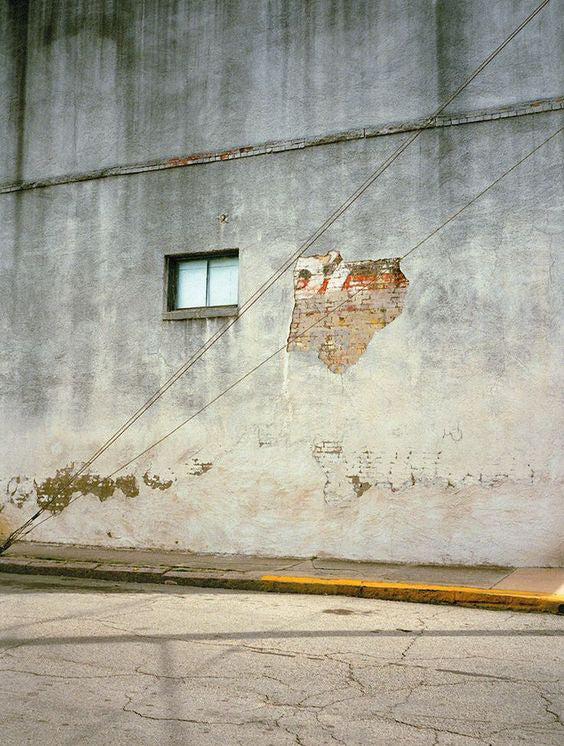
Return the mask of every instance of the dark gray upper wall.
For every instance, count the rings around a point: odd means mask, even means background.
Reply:
[[[537,0],[339,0],[103,0],[0,0],[2,103],[0,114],[0,136],[4,144],[0,174],[2,182],[46,177],[210,149],[317,134],[366,125],[413,119],[430,113],[537,4]],[[561,49],[564,41],[564,0],[553,0],[451,107],[456,110],[476,109],[561,94],[563,73]]]

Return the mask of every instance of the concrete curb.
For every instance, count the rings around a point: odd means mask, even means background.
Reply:
[[[268,587],[264,589],[285,592],[345,595],[359,597],[422,603],[445,604],[474,607],[529,612],[542,612],[559,614],[564,612],[564,596],[515,590],[499,590],[457,586],[367,581],[351,579],[330,579],[299,577],[294,578],[283,576],[261,576],[261,582]]]
[[[179,568],[159,566],[147,567],[89,562],[74,562],[47,560],[1,558],[0,563],[0,572],[70,577],[111,581],[164,584],[252,591],[336,595],[420,603],[446,604],[491,609],[564,614],[564,596],[560,595],[513,590],[498,590],[459,586],[367,581],[355,579],[332,579],[313,577],[296,577],[272,575],[251,576],[235,572],[215,571],[198,572]]]

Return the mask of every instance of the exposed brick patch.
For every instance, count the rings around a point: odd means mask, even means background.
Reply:
[[[333,373],[342,373],[351,365],[357,362],[366,349],[374,333],[393,321],[402,312],[408,281],[401,271],[399,258],[343,262],[341,255],[334,250],[325,255],[298,259],[294,274],[294,308],[287,345],[287,350],[316,350],[319,357]]]
[[[355,498],[360,498],[373,484],[367,476],[371,466],[371,452],[366,450],[352,457],[345,457],[342,444],[338,441],[331,441],[323,440],[313,444],[311,453],[325,475],[326,480],[323,491],[325,502],[331,505],[338,506],[350,504]]]
[[[527,486],[535,483],[536,473],[531,465],[516,465],[506,471],[500,471],[495,462],[485,464],[486,471],[478,472],[461,466],[458,470],[452,470],[443,463],[444,454],[442,450],[424,450],[417,452],[411,450],[395,451],[378,451],[365,447],[359,449],[345,446],[341,441],[319,440],[312,443],[312,455],[324,475],[323,497],[326,503],[334,507],[345,507],[354,503],[359,499],[370,500],[374,498],[375,492],[369,493],[371,489],[388,491],[392,493],[406,493],[413,489],[429,489],[455,495],[460,489],[492,489],[503,485]],[[511,455],[506,454],[506,461]]]

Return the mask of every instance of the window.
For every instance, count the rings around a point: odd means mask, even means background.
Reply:
[[[202,317],[235,315],[237,311],[238,297],[238,253],[232,250],[227,252],[214,252],[209,254],[173,255],[166,257],[165,279],[166,283],[165,293],[166,303],[164,318],[169,319],[196,318]]]

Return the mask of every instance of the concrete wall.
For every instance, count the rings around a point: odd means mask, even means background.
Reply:
[[[0,173],[1,181],[29,180],[137,161],[328,132],[418,118],[430,114],[536,5],[529,0],[336,0],[92,0],[0,0],[0,24],[4,105],[0,117],[0,139],[7,144]],[[562,94],[564,67],[560,51],[564,34],[564,3],[554,0],[450,108],[458,112]]]
[[[111,480],[102,479],[287,341],[294,308],[294,277],[290,271],[76,486],[86,494],[66,508],[70,494],[61,495],[58,513],[31,535],[39,540],[111,545],[181,548],[196,551],[333,556],[375,560],[553,565],[562,563],[561,423],[558,418],[561,327],[562,158],[563,137],[556,138],[425,246],[400,263],[409,284],[397,319],[376,331],[357,361],[336,374],[311,350],[284,351],[189,425]],[[401,140],[393,135],[186,168],[73,183],[0,195],[2,340],[0,373],[3,413],[1,481],[3,531],[16,527],[56,490],[74,464],[79,464],[222,323],[220,319],[162,321],[163,258],[166,253],[238,247],[241,255],[241,298],[247,298]],[[3,12],[27,16],[24,116],[11,109],[4,121],[22,136],[9,138],[6,179],[36,178],[185,152],[422,116],[525,16],[532,6],[523,2],[391,3],[176,3],[119,3],[4,3]],[[396,258],[562,124],[561,110],[428,131],[311,250],[311,255],[339,251],[345,262]],[[452,108],[458,111],[554,96],[557,90],[562,2],[555,0]]]

